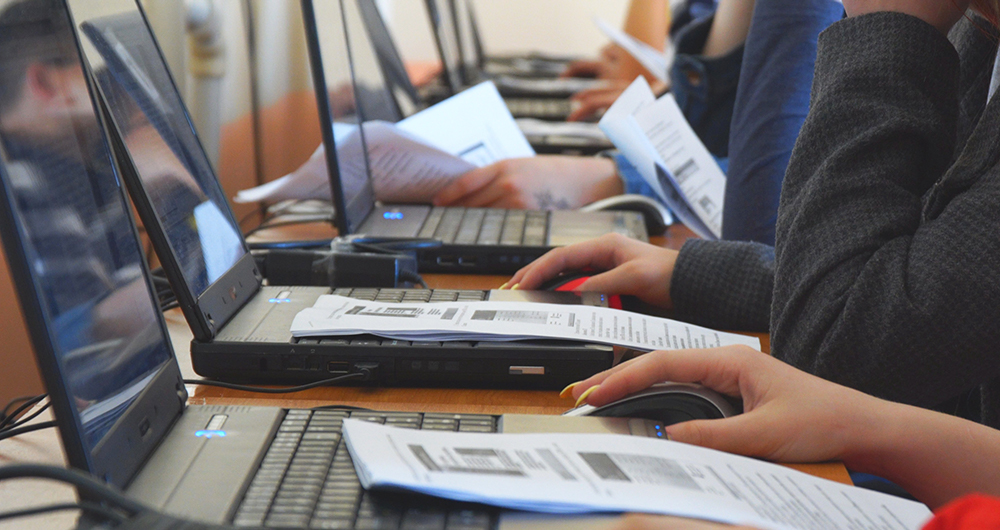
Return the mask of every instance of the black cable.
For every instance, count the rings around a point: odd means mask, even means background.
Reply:
[[[27,433],[54,427],[57,425],[54,421],[49,421],[16,428],[10,428],[0,431],[0,441]]]
[[[186,379],[182,381],[186,384],[211,386],[241,391],[271,394],[276,394],[293,393],[329,385],[350,379],[363,379],[368,380],[371,376],[371,370],[363,369],[362,371],[351,373],[298,386],[279,388],[269,388],[241,385],[210,380],[192,380]]]
[[[418,285],[424,289],[429,289],[427,284],[419,274],[403,270],[405,271],[400,271],[399,276],[401,280],[409,282]]]
[[[5,415],[4,419],[0,423],[0,430],[4,429],[11,423],[15,421],[20,414],[29,409],[45,398],[48,394],[43,394],[29,398],[12,412]]]
[[[8,426],[7,429],[11,429],[22,426],[26,424],[37,417],[50,408],[50,403],[46,403],[36,411],[26,417],[19,419]],[[0,432],[4,432],[1,429]]]
[[[72,503],[56,504],[36,507],[15,511],[0,513],[0,521],[11,519],[27,517],[60,511],[77,510],[91,513],[102,516],[103,518],[114,521],[120,524],[127,521],[128,517],[107,508],[98,504],[86,502],[80,502],[78,503]]]
[[[95,499],[101,499],[126,511],[135,514],[152,510],[133,500],[90,475],[78,470],[57,467],[37,464],[12,464],[0,466],[0,481],[5,480],[31,478],[39,478],[53,480],[70,484],[76,486],[81,497]]]
[[[0,420],[6,419],[6,417],[10,414],[10,410],[15,404],[24,402],[39,397],[35,395],[26,395],[17,397],[10,400],[0,413]]]

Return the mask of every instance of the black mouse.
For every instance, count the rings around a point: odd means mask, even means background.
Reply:
[[[741,412],[741,407],[735,406],[729,399],[714,391],[703,386],[695,384],[665,382],[657,384],[616,401],[600,407],[585,405],[567,411],[564,416],[628,417],[652,420],[666,425],[698,419],[719,419],[729,417]]]

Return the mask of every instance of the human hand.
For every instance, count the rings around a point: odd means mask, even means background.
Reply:
[[[609,159],[566,156],[538,156],[529,158],[503,160],[492,165],[470,171],[458,178],[435,196],[433,203],[438,206],[451,205],[521,209],[572,209],[581,207],[594,201],[623,193],[623,186],[617,174],[614,162]]]
[[[639,514],[627,514],[618,520],[614,527],[614,530],[737,530],[754,530],[749,527],[733,527],[729,525],[700,520],[676,517]]]
[[[588,119],[609,108],[631,83],[623,81],[610,81],[608,85],[600,87],[581,91],[573,95],[570,99],[574,103],[572,112],[567,116],[567,121],[579,121]]]
[[[808,374],[743,345],[702,350],[658,351],[646,354],[571,386],[567,389],[574,397],[594,406],[601,406],[663,381],[698,383],[724,394],[743,399],[744,414],[720,420],[695,420],[670,426],[665,429],[672,440],[780,462],[819,462],[833,460],[849,461],[854,455],[853,451],[883,425],[879,418],[890,417],[885,409],[888,403]]]
[[[661,248],[616,234],[610,234],[588,241],[552,250],[517,272],[508,283],[527,290],[536,289],[547,280],[553,278],[561,272],[592,269],[599,272],[579,286],[578,290],[616,294],[633,295],[648,303],[667,308],[671,307],[670,282],[678,251]]]
[[[954,24],[963,17],[970,4],[970,0],[956,0],[952,1],[938,0],[844,0],[845,9],[848,15],[852,17],[882,11],[900,12],[917,17],[934,26],[946,35]]]

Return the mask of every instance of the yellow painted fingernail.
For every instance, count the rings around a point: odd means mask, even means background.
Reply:
[[[578,407],[585,403],[586,399],[594,390],[598,388],[598,384],[587,389],[578,399],[574,407]]]
[[[499,289],[499,290],[503,290],[507,288],[509,282],[506,282],[500,286]]]
[[[574,388],[578,383],[578,381],[567,386],[560,392],[559,397],[564,398],[570,397]]]
[[[511,287],[511,290],[519,290],[519,285],[521,284],[517,283]]]

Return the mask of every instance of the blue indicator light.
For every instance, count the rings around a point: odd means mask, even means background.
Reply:
[[[662,437],[664,433],[662,432],[657,432],[657,436],[660,437]]]
[[[200,430],[195,432],[195,436],[204,438],[209,439],[219,437],[217,438],[222,438],[226,437],[227,433],[221,430]]]
[[[269,303],[277,304],[286,303],[290,303],[291,301],[290,299],[284,298],[271,298],[273,299],[269,299]]]
[[[401,212],[383,212],[383,217],[388,220],[401,220],[404,218],[404,214]]]

